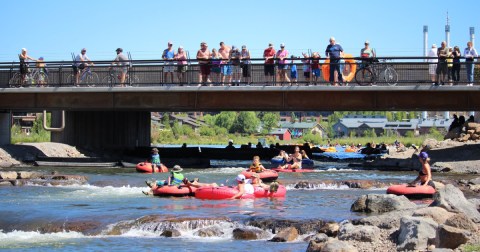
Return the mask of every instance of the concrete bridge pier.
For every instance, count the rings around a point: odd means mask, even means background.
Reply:
[[[67,144],[81,148],[91,150],[113,150],[133,148],[139,146],[150,146],[151,129],[150,125],[151,123],[150,112],[140,111],[142,112],[126,111],[65,111],[65,129],[60,132],[52,132],[52,142],[58,142]],[[52,120],[51,127],[61,127],[61,111],[56,111],[52,113]]]
[[[1,112],[0,115],[0,145],[4,145],[12,143],[11,142],[11,126],[12,120],[11,113],[9,112]]]

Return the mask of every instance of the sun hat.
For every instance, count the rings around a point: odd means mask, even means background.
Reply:
[[[153,152],[158,152],[158,149],[157,148],[153,148],[152,151]]]
[[[172,172],[177,173],[183,171],[183,170],[179,165],[175,165],[172,170]]]
[[[245,181],[246,178],[245,177],[243,174],[238,174],[240,175],[237,175],[236,179],[238,182],[242,182]]]
[[[285,47],[285,45],[286,44],[282,43],[281,42],[280,47]]]
[[[429,157],[427,153],[428,152],[421,152],[419,155],[420,158],[424,160],[428,159]]]
[[[370,44],[368,40],[367,41],[366,39],[365,44]]]
[[[246,49],[246,45],[242,45],[242,49]]]

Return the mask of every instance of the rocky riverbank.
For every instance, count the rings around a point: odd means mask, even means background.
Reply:
[[[66,175],[60,174],[56,172],[52,172],[52,174],[47,174],[38,172],[26,171],[0,171],[0,186],[12,186],[35,185],[48,186],[71,185],[86,184],[88,179],[86,176],[76,175]]]
[[[427,139],[422,146],[428,146],[428,153],[431,159],[432,172],[447,172],[469,174],[480,174],[480,143],[476,141],[466,141],[462,142],[451,140],[437,141],[433,139]],[[417,157],[419,151],[413,148],[409,148],[405,151],[399,152],[394,151],[376,160],[363,162],[360,166],[370,169],[374,169],[390,171],[405,170],[417,170],[421,167]]]

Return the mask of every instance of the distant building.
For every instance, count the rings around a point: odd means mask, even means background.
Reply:
[[[422,134],[427,134],[429,133],[431,128],[435,128],[441,132],[447,133],[449,127],[453,120],[454,119],[448,118],[450,119],[438,119],[434,118],[436,119],[425,119],[419,120],[418,127],[419,133]]]
[[[30,113],[14,113],[12,116],[12,125],[18,125],[21,129],[22,132],[29,134],[37,118],[36,114]]]
[[[319,123],[315,122],[279,122],[280,129],[281,128],[285,128],[289,130],[291,132],[292,138],[299,138],[309,133],[315,134],[319,134],[322,138],[326,135],[326,130]]]
[[[347,116],[341,119],[333,125],[333,129],[335,137],[339,137],[350,136],[352,132],[357,136],[362,136],[366,130],[367,131],[374,129],[377,135],[383,133],[385,124],[388,122],[386,117],[382,116],[370,116],[354,115],[350,115],[352,116]]]
[[[286,141],[291,140],[291,133],[288,129],[284,128],[278,128],[280,129],[275,129],[269,132],[269,135],[275,136],[278,140],[284,140]]]

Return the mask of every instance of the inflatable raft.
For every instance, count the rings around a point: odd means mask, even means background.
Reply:
[[[153,195],[163,197],[168,197],[173,196],[177,197],[190,196],[194,196],[195,192],[197,188],[193,187],[181,186],[176,186],[170,185],[172,186],[164,186],[157,188],[153,191]]]
[[[275,169],[270,169],[272,170],[280,173],[284,172],[282,173],[301,173],[308,172],[312,172],[316,171],[313,169],[285,169],[273,168]]]
[[[136,168],[137,172],[148,173],[152,173],[152,164],[147,162],[141,162],[136,165]],[[165,165],[161,164],[161,165],[163,172],[167,172],[168,172],[168,168]],[[158,173],[162,172],[159,168],[160,167],[156,167],[155,172]]]
[[[433,187],[429,186],[419,186],[421,185],[413,186],[408,186],[407,184],[404,184],[400,185],[394,185],[387,188],[387,194],[403,195],[407,197],[408,198],[431,198],[436,191]]]
[[[258,174],[260,179],[261,179],[265,182],[273,181],[277,179],[278,178],[278,174],[276,171],[270,170],[266,170],[262,172],[258,173],[252,172],[245,170],[241,172],[245,177],[245,178],[249,179],[251,178],[253,174]]]
[[[282,165],[286,164],[286,163],[285,159],[281,158],[280,158],[275,157],[271,159],[271,164],[276,165]],[[302,159],[302,167],[313,167],[314,165],[314,160],[304,158],[306,159]]]
[[[219,187],[206,187],[198,188],[195,193],[195,197],[199,199],[218,200],[229,199],[239,192],[236,187],[224,186]],[[277,192],[271,192],[267,191],[260,187],[254,187],[254,194],[245,194],[239,199],[251,199],[255,198],[276,197],[286,197],[286,189],[284,186],[280,185],[278,188]]]

